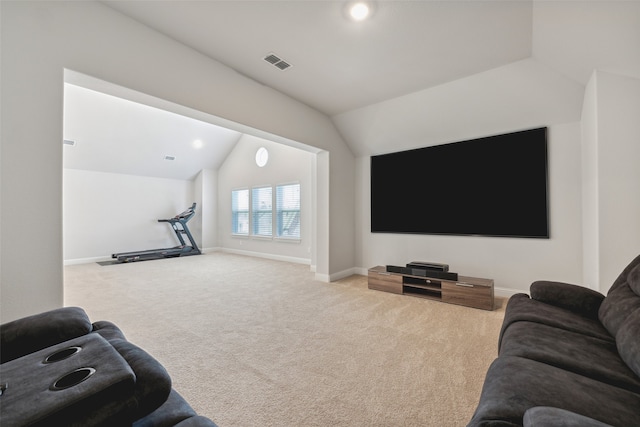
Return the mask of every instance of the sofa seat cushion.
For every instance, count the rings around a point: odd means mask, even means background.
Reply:
[[[538,361],[594,379],[608,384],[626,389],[640,394],[640,379],[634,374],[620,357],[615,343],[549,326],[537,323],[524,321],[514,323],[505,331],[499,356],[518,356]]]
[[[543,363],[525,358],[509,356],[501,356],[491,364],[486,377],[478,407],[467,427],[486,426],[522,426],[525,412],[530,408],[537,406],[549,406],[567,410],[615,426],[635,426],[640,418],[640,395]]]
[[[500,334],[499,345],[500,347],[505,331],[514,323],[520,321],[528,321],[543,324],[565,330],[578,333],[608,341],[613,342],[614,338],[602,325],[597,319],[582,316],[571,311],[529,298],[527,294],[516,294],[510,298],[505,311],[505,315]]]

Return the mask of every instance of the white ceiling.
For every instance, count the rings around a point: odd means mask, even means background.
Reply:
[[[104,4],[180,42],[250,78],[275,89],[330,116],[356,156],[417,146],[427,138],[433,141],[485,135],[503,127],[508,130],[579,119],[583,89],[595,68],[640,77],[640,1],[461,0],[377,0],[375,13],[370,20],[358,23],[348,20],[344,13],[345,1],[317,0],[205,0],[119,1],[103,0]],[[193,161],[192,166],[176,174],[185,180],[204,167],[217,169],[241,134],[214,127],[204,131],[204,122],[183,119],[152,107],[136,107],[105,95],[82,94],[77,90],[64,101],[83,103],[65,111],[65,139],[78,139],[78,146],[65,150],[65,167],[72,165],[72,156],[79,158],[83,143],[106,144],[93,151],[95,170],[169,177],[164,161],[156,162],[166,154]],[[132,143],[154,161],[136,169],[133,159],[123,154]],[[205,146],[218,150],[194,152],[188,145],[200,133],[215,141]],[[283,72],[262,59],[271,52],[293,65]],[[450,95],[477,100],[462,107]],[[426,108],[439,112],[428,117],[415,113]],[[450,104],[445,118],[442,102]],[[133,123],[147,123],[142,130]],[[108,116],[98,110],[112,109]],[[96,105],[87,107],[90,97]],[[108,101],[122,104],[108,106]]]
[[[532,5],[530,1],[377,1],[374,15],[366,22],[355,22],[345,17],[344,10],[347,1],[285,1],[118,1],[103,3],[172,38],[256,80],[329,115],[340,113],[501,66],[530,56],[532,47]],[[273,53],[294,66],[284,72],[263,60],[269,53]]]
[[[74,146],[64,145],[64,164],[66,168],[177,179],[192,179],[202,169],[217,170],[243,134],[238,132],[178,114],[71,84],[65,83],[64,94],[64,139],[75,142]],[[176,160],[165,160],[165,156],[172,156]],[[201,146],[195,144],[200,140]]]

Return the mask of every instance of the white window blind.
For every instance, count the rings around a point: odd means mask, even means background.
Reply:
[[[280,185],[276,187],[276,205],[277,227],[277,237],[294,238],[300,239],[300,184],[289,184],[287,185]]]
[[[272,205],[272,187],[262,187],[252,188],[252,192],[251,196],[252,200],[252,234],[258,236],[272,237],[273,233],[272,216],[273,218]]]
[[[232,234],[247,235],[249,234],[249,189],[232,190]]]

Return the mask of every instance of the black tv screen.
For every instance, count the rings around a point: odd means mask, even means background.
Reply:
[[[371,156],[371,231],[375,233],[408,233],[454,235],[470,235],[539,238],[549,238],[548,200],[547,127],[375,156]]]

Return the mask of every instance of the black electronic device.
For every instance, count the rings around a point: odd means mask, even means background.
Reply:
[[[454,281],[458,281],[458,274],[446,271],[433,270],[424,268],[406,267],[387,265],[385,270],[390,273],[394,273],[408,275],[425,277],[436,278]]]
[[[386,154],[371,156],[371,233],[409,233],[447,235],[475,235],[508,237],[549,238],[547,127]]]
[[[435,270],[422,269],[418,268],[413,268],[405,267],[403,270],[403,274],[407,274],[415,276],[444,279],[446,280],[457,281],[458,279],[458,274],[451,272],[446,272]]]
[[[447,264],[438,263],[430,262],[413,261],[405,266],[407,267],[424,269],[441,271],[445,272],[449,271],[449,265]]]
[[[175,247],[128,252],[112,254],[112,258],[116,259],[118,263],[177,257],[202,254],[196,243],[187,226],[187,222],[195,215],[196,203],[194,202],[191,207],[171,218],[167,219],[158,219],[157,222],[169,222],[181,245]],[[190,245],[185,242],[183,235],[186,235]]]
[[[388,265],[386,266],[386,270],[387,272],[398,273],[403,273],[403,271],[404,267],[399,266]]]

